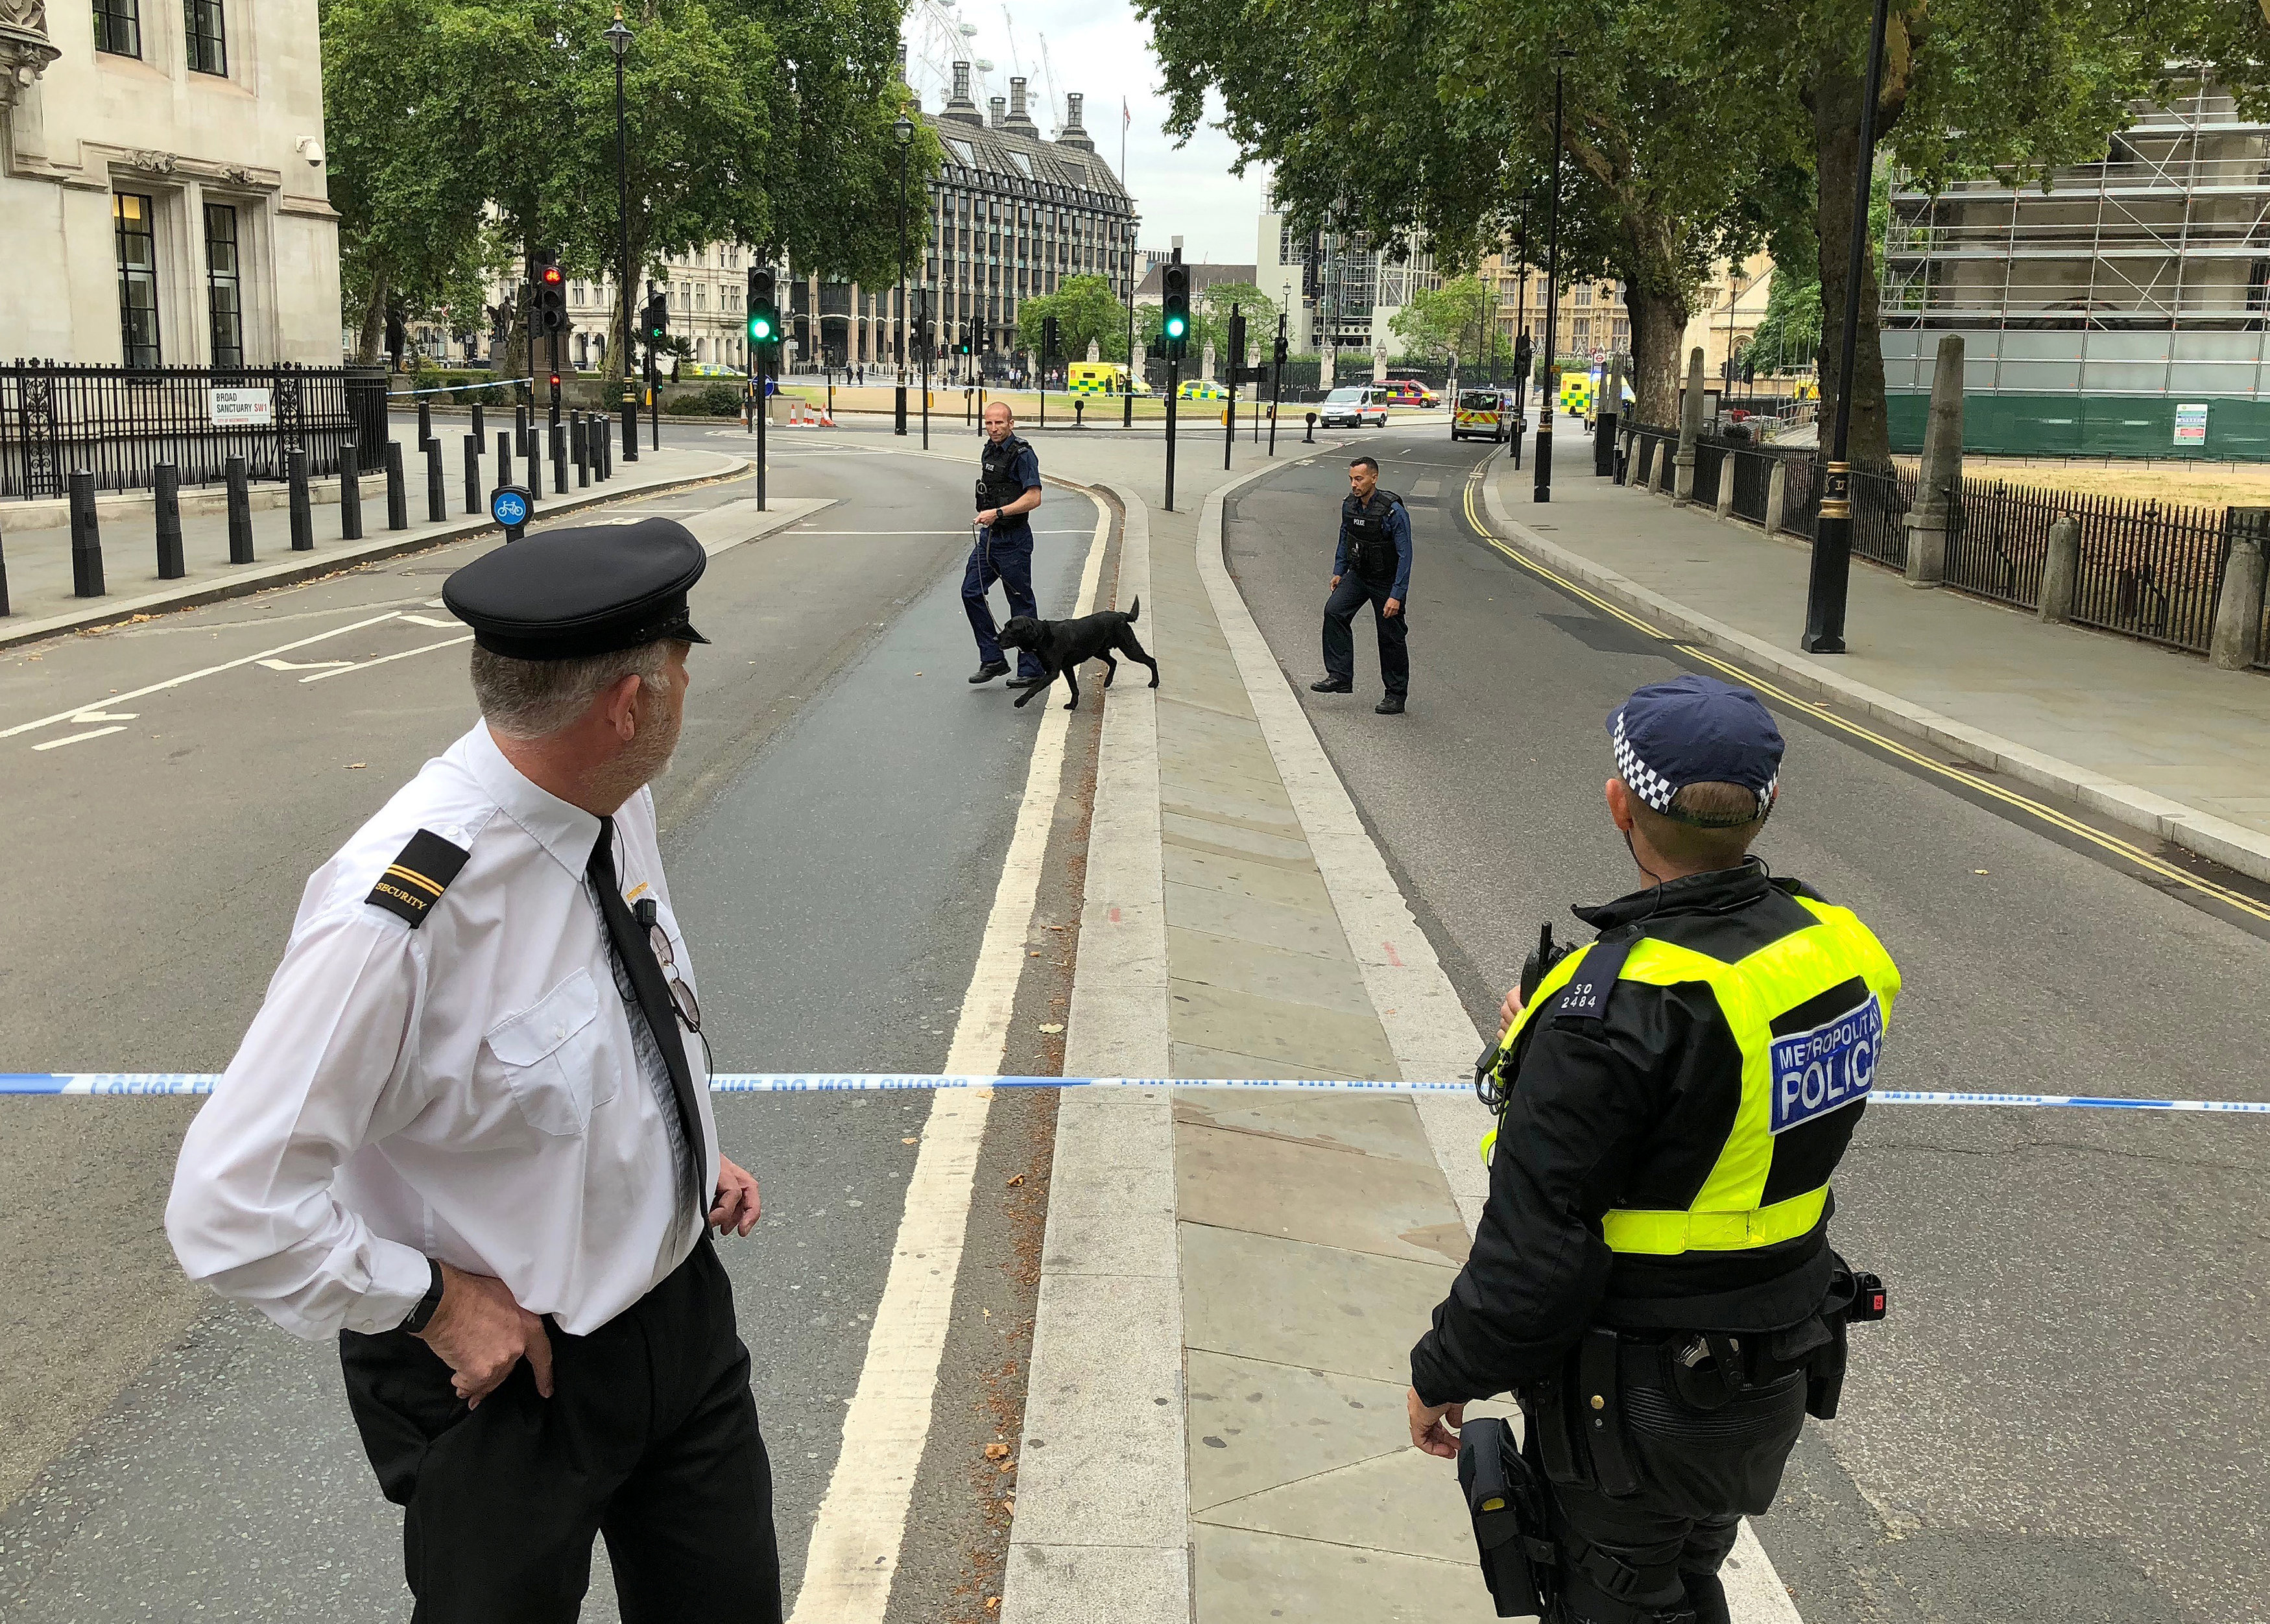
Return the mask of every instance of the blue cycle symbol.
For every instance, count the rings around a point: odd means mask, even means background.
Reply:
[[[493,494],[491,507],[492,517],[496,523],[508,527],[519,527],[525,523],[529,515],[530,503],[527,495],[519,490],[508,488],[499,490]]]

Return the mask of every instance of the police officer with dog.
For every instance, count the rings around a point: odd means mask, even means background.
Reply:
[[[981,665],[968,681],[982,685],[1009,672],[987,595],[992,583],[1000,581],[1013,617],[1038,617],[1032,585],[1033,533],[1028,516],[1041,504],[1043,488],[1034,449],[1013,431],[1013,414],[1005,404],[996,400],[985,406],[980,474],[976,492],[977,536],[967,564],[961,597],[981,655]],[[1007,686],[1017,688],[1031,687],[1049,679],[1044,669],[1031,649],[1020,651],[1018,674]]]
[[[1643,887],[1606,905],[1573,910],[1599,937],[1571,953],[1544,933],[1476,1076],[1498,1125],[1484,1141],[1491,1187],[1467,1262],[1412,1354],[1411,1436],[1428,1453],[1457,1459],[1499,1616],[1537,1613],[1564,1624],[1728,1624],[1719,1572],[1744,1515],[1767,1511],[1806,1415],[1833,1418],[1844,1370],[1847,1324],[1882,1316],[1883,1287],[1848,1267],[1829,1244],[1830,1179],[1863,1113],[1901,976],[1884,948],[1857,916],[1749,855],[1777,796],[1783,738],[1755,694],[1696,674],[1641,687],[1608,718],[1616,773],[1605,785],[1608,815],[1640,871]],[[1510,1389],[1527,1422],[1518,1450],[1504,1421],[1465,1418],[1465,1405]]]
[[[1312,693],[1353,693],[1354,661],[1352,620],[1367,601],[1374,606],[1384,696],[1375,710],[1380,715],[1404,713],[1409,678],[1406,607],[1413,555],[1409,516],[1399,496],[1378,487],[1378,463],[1365,455],[1350,464],[1350,493],[1344,501],[1329,598],[1324,611],[1323,649],[1326,677],[1310,686]]]

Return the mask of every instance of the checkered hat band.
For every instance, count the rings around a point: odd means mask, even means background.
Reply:
[[[1616,716],[1613,742],[1619,778],[1644,803],[1662,815],[1700,827],[1737,827],[1764,815],[1772,804],[1778,775],[1758,796],[1756,814],[1730,820],[1698,819],[1673,812],[1673,802],[1680,788],[1645,764],[1627,735],[1621,711]]]

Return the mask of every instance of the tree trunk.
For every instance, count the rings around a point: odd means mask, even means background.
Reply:
[[[1627,278],[1626,305],[1630,314],[1635,421],[1646,426],[1670,428],[1677,426],[1684,372],[1679,347],[1692,311],[1686,298],[1651,293]]]
[[[1833,445],[1837,404],[1847,384],[1840,373],[1851,233],[1868,229],[1866,204],[1855,219],[1856,190],[1864,160],[1859,149],[1859,117],[1866,85],[1857,67],[1825,60],[1818,66],[1809,98],[1815,135],[1819,271],[1822,311],[1819,360],[1821,441],[1825,451]],[[1879,293],[1873,251],[1863,250],[1858,302],[1847,461],[1855,468],[1881,468],[1890,463],[1883,365],[1879,333]],[[1880,137],[1886,122],[1879,116]]]
[[[382,272],[375,275],[358,336],[356,355],[357,365],[370,366],[378,364],[385,332],[387,307],[390,293],[390,279]]]

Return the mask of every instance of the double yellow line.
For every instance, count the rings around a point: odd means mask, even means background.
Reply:
[[[2270,921],[2270,905],[2170,864],[2131,842],[2103,832],[2059,810],[1962,768],[1933,759],[1888,736],[1792,693],[1691,643],[1683,642],[1524,554],[1493,533],[1482,519],[1479,501],[1487,459],[1468,476],[1464,493],[1465,516],[1475,534],[1513,563],[1647,636],[1714,668],[1776,701],[1943,779],[1955,782],[2088,843],[2156,878],[2169,881],[2259,920]]]

